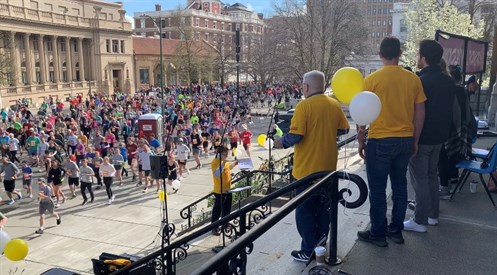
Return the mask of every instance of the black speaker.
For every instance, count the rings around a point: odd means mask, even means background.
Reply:
[[[150,156],[151,170],[151,178],[154,179],[166,179],[168,176],[167,160],[167,156],[161,155],[153,155],[155,156]]]

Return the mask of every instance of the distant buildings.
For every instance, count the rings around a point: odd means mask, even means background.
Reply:
[[[3,38],[0,44],[0,64],[2,62],[0,87],[1,107],[12,105],[20,98],[24,98],[33,103],[41,103],[47,97],[63,100],[68,96],[85,95],[90,91],[111,94],[115,91],[134,92],[132,36],[131,24],[125,20],[125,12],[121,3],[114,3],[97,0],[52,0],[22,1],[0,1],[0,32]]]

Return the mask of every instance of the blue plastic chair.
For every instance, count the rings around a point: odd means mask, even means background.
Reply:
[[[479,174],[481,179],[483,179],[482,176],[488,173],[492,179],[497,183],[497,178],[491,173],[497,170],[497,152],[496,145],[494,144],[487,155],[483,157],[483,161],[469,160],[464,160],[458,163],[456,166],[459,169],[464,169],[460,177],[457,185],[451,195],[450,200],[453,198],[457,190],[461,190],[468,178],[471,173],[475,173]],[[495,203],[485,181],[482,180],[480,181],[484,188],[486,192],[494,207],[496,207]]]

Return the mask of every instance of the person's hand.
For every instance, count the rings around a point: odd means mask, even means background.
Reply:
[[[418,152],[418,143],[416,142],[415,141],[413,145],[412,158],[416,157],[416,156]]]
[[[282,149],[283,147],[282,138],[278,137],[275,137],[273,145],[273,148],[278,149]]]
[[[366,153],[366,144],[363,142],[359,142],[358,153],[359,151],[359,156],[363,159],[365,159]]]

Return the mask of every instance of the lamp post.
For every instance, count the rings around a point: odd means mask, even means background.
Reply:
[[[164,86],[163,79],[164,81],[163,72],[164,68],[163,67],[163,51],[162,42],[163,38],[162,29],[162,17],[159,16],[157,19],[158,19],[160,23],[158,25],[154,18],[148,15],[141,15],[141,17],[151,19],[157,29],[158,29],[160,37],[160,66],[160,88],[162,101],[161,108],[161,114],[163,118],[164,116],[165,103],[164,90]]]

